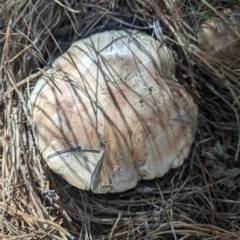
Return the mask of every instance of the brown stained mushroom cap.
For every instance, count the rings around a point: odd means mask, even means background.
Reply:
[[[64,178],[71,184],[82,189],[91,190],[96,193],[121,192],[134,187],[140,179],[152,179],[163,176],[169,169],[179,167],[188,155],[193,141],[196,128],[197,107],[190,96],[182,86],[169,79],[174,73],[174,63],[169,49],[149,36],[135,31],[112,31],[93,35],[88,38],[73,43],[67,52],[58,58],[44,76],[39,79],[31,96],[33,108],[32,119],[35,130],[35,137],[47,163],[52,170]]]
[[[212,54],[217,54],[222,53],[221,54],[230,58],[240,58],[240,8],[236,6],[232,8],[225,9],[219,13],[226,19],[224,20],[219,17],[218,18],[208,19],[200,26],[197,37],[198,37],[198,44],[204,49],[208,52]]]

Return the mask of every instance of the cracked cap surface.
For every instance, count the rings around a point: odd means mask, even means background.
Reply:
[[[149,36],[136,31],[111,31],[92,35],[88,38],[73,43],[66,53],[56,59],[51,68],[37,82],[31,96],[33,108],[32,120],[34,125],[35,138],[49,167],[76,187],[98,193],[121,192],[134,187],[140,179],[151,179],[162,176],[172,168],[180,166],[188,155],[194,138],[197,120],[197,108],[191,97],[183,87],[170,79],[174,74],[174,64],[171,52],[167,47]]]

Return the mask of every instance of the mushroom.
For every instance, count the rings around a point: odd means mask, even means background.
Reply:
[[[203,49],[212,54],[219,54],[224,55],[231,59],[240,57],[240,11],[239,7],[234,7],[225,9],[219,13],[224,17],[224,21],[221,17],[204,20],[199,29],[197,37],[198,37],[198,43]]]
[[[96,193],[121,192],[135,187],[139,180],[161,177],[171,169],[180,166],[188,156],[195,134],[197,118],[197,107],[189,93],[179,84],[170,79],[174,74],[174,63],[171,52],[166,46],[146,34],[135,31],[125,31],[121,30],[99,33],[73,43],[66,53],[56,59],[52,66],[37,82],[31,95],[32,111],[32,120],[35,139],[49,167],[72,185],[85,190],[91,190]]]

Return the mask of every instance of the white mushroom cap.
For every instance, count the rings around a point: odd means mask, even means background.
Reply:
[[[225,23],[223,19],[219,18],[208,19],[203,22],[200,27],[197,35],[198,39],[198,44],[204,49],[208,52],[212,54],[218,54],[220,53],[231,58],[240,57],[240,26],[236,26],[240,24],[240,10],[238,7],[224,9],[221,13],[223,17],[224,16],[227,22]]]
[[[121,192],[134,187],[140,179],[152,179],[163,176],[170,169],[180,166],[188,155],[194,138],[197,119],[197,108],[191,97],[183,87],[168,78],[174,74],[174,64],[170,50],[149,36],[136,31],[111,31],[97,34],[73,43],[67,52],[58,58],[44,76],[39,79],[31,96],[33,107],[32,117],[35,128],[35,137],[47,163],[52,170],[64,178],[71,184],[82,189],[91,190],[96,193]]]

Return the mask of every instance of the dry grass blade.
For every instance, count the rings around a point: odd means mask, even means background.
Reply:
[[[81,11],[79,10],[75,10],[71,8],[66,6],[57,0],[54,0],[57,4],[64,8],[73,13],[81,13]]]

